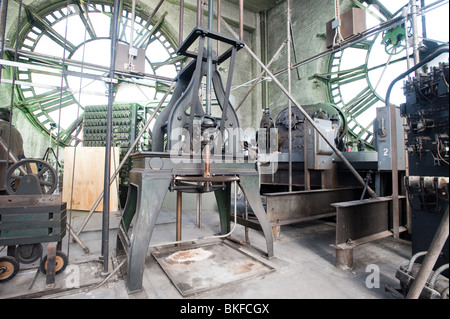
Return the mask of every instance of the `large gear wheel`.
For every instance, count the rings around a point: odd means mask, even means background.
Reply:
[[[11,166],[8,170],[5,177],[5,184],[6,190],[9,195],[26,194],[26,195],[39,194],[52,194],[55,190],[57,186],[57,177],[56,170],[45,161],[34,159],[24,159]],[[29,184],[35,184],[37,189],[26,189],[25,193],[18,190],[21,188],[20,183],[24,180]],[[26,188],[22,186],[22,191]]]

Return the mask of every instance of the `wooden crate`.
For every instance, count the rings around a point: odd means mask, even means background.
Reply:
[[[62,200],[67,202],[68,209],[71,208],[70,203],[72,197],[72,210],[90,211],[104,188],[104,180],[105,148],[101,147],[77,147],[75,152],[75,148],[66,146],[65,151]],[[111,185],[110,192],[110,210],[113,211],[117,210],[119,206],[118,185],[118,177]],[[119,165],[119,148],[112,148],[111,153],[111,177]],[[102,200],[95,211],[103,211],[103,200]],[[72,195],[72,181],[73,183],[73,198]],[[76,159],[74,168],[74,158]]]

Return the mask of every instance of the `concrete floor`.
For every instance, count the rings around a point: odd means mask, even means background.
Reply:
[[[69,263],[66,271],[56,276],[56,285],[52,288],[48,288],[45,283],[45,275],[38,271],[38,263],[27,265],[21,265],[21,270],[13,279],[0,285],[0,298],[104,299],[296,299],[389,299],[400,298],[391,288],[398,289],[400,285],[394,274],[401,265],[406,265],[411,257],[411,247],[407,242],[386,238],[354,248],[354,267],[350,270],[341,270],[335,267],[335,249],[330,246],[335,240],[335,227],[332,222],[314,221],[281,227],[281,239],[275,242],[275,258],[269,260],[260,252],[265,250],[265,241],[261,232],[249,230],[250,245],[243,245],[235,242],[245,242],[245,229],[238,224],[232,236],[235,241],[225,240],[233,247],[274,270],[263,275],[234,282],[184,298],[152,255],[152,252],[164,250],[168,247],[151,247],[161,243],[175,241],[175,212],[162,210],[154,232],[145,267],[142,292],[129,294],[123,277],[119,270],[108,278],[102,275],[103,267],[99,260],[101,248],[101,213],[95,213],[80,236],[82,242],[90,248],[87,254],[77,243],[69,242],[67,235],[63,241],[63,251],[69,254]],[[202,229],[195,227],[196,215],[194,211],[183,212],[183,239],[194,239],[213,235],[220,230],[218,214],[214,212],[202,212]],[[119,261],[115,260],[116,230],[120,217],[117,212],[111,215],[110,248],[111,261],[108,270],[112,273]],[[71,217],[71,225],[76,231],[85,219],[86,212],[72,212]],[[374,283],[371,279],[375,273],[370,266],[380,270],[379,287],[368,288],[365,282]],[[6,255],[6,248],[0,254]],[[217,238],[211,242],[221,242]]]

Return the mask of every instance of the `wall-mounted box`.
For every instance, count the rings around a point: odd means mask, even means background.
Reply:
[[[139,48],[130,48],[130,46],[119,42],[117,49],[116,64],[116,70],[122,72],[145,73],[145,49]],[[131,55],[131,65],[129,65],[130,59]]]
[[[366,22],[366,13],[364,9],[357,8],[353,8],[348,11],[340,15],[341,29],[341,34],[344,40],[363,32],[367,29]],[[326,23],[327,48],[331,48],[333,45],[333,40],[337,31],[333,27],[333,23],[334,19]]]
[[[391,137],[391,124],[392,118],[390,110],[391,107],[381,107],[377,109],[377,116],[373,125],[375,137],[374,142],[374,146],[378,154],[378,170],[383,171],[388,171],[392,170],[392,146],[393,148]],[[394,141],[396,143],[397,153],[397,164],[398,170],[405,170],[406,168],[404,130],[403,121],[400,115],[400,110],[395,107],[395,119],[397,135]]]
[[[317,170],[322,170],[331,169],[333,163],[332,156],[334,153],[332,149],[328,144],[312,125],[308,122],[307,124],[306,133],[308,149],[307,155],[306,153],[308,164],[308,169]],[[315,124],[319,127],[322,133],[326,136],[329,141],[334,141],[334,131],[330,120],[314,119]]]

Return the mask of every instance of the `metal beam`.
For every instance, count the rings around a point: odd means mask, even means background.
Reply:
[[[31,59],[35,59],[41,62],[57,63],[62,64],[63,62],[62,58],[58,58],[53,56],[20,50],[16,51],[20,57],[21,56]],[[117,72],[116,70],[115,74],[125,77],[135,78],[142,79],[150,79],[161,82],[168,83],[172,83],[174,79],[170,78],[146,73],[142,74],[132,74],[125,72]],[[109,68],[102,66],[90,63],[82,62],[70,59],[65,59],[63,64],[74,66],[81,67],[85,70],[89,70],[102,71],[106,73],[109,73]],[[34,65],[31,63],[22,63],[18,62],[21,68],[33,69],[37,69],[44,66],[41,65]],[[12,62],[8,60],[1,60],[0,64],[7,64]],[[15,52],[15,50],[11,48],[5,48],[5,51]],[[58,70],[54,70],[55,73],[61,74],[64,71]],[[47,67],[43,67],[48,71],[52,70],[51,66]],[[79,77],[80,76],[86,77],[86,73],[79,73]]]
[[[75,9],[76,9],[79,16],[85,26],[87,31],[91,37],[93,39],[97,38],[93,25],[89,17],[89,14],[84,3],[79,0],[74,0],[75,4],[76,4]]]

